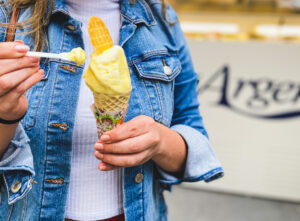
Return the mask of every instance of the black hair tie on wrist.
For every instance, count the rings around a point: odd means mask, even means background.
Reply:
[[[9,125],[17,123],[23,119],[25,117],[26,113],[20,118],[15,120],[5,120],[0,118],[0,122],[1,124],[5,124]]]

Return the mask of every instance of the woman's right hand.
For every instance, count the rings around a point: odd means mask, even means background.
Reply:
[[[28,107],[28,102],[26,97],[24,94],[28,89],[41,80],[44,74],[44,71],[39,69],[39,58],[25,56],[29,49],[30,48],[22,43],[24,42],[4,42],[0,44],[0,111],[0,118],[6,120],[14,120],[18,119],[23,116],[26,112]]]

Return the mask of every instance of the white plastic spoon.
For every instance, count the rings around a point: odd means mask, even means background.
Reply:
[[[60,53],[58,54],[52,53],[38,52],[30,51],[26,53],[26,56],[37,57],[43,57],[48,58],[61,59],[69,61],[72,61],[68,58],[67,53]]]
[[[53,53],[37,52],[30,51],[26,53],[26,56],[39,57],[53,58],[57,59],[61,59],[69,61],[72,61],[77,63],[77,65],[83,65],[87,57],[85,51],[81,48],[77,47],[79,48],[75,48],[71,50],[73,51],[66,53],[61,53],[57,54]]]

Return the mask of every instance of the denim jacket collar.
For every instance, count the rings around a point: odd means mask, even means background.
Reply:
[[[149,7],[145,0],[137,0],[135,4],[132,4],[128,1],[130,0],[121,0],[120,4],[121,12],[122,16],[130,21],[136,25],[140,23],[143,23],[147,25],[148,26],[155,25],[156,23],[150,8]]]
[[[53,8],[52,15],[58,13],[62,13],[66,15],[70,15],[69,14],[65,1],[66,0],[54,0],[54,4]],[[50,10],[50,4],[48,4],[48,13]]]
[[[128,20],[132,23],[136,25],[140,23],[144,23],[148,26],[155,25],[156,23],[153,15],[148,5],[145,1],[146,0],[137,0],[136,4],[132,4],[127,0],[120,0],[120,8],[122,16]],[[53,10],[52,15],[58,13],[62,13],[66,15],[70,15],[69,14],[67,7],[65,3],[65,0],[54,0],[54,6]]]

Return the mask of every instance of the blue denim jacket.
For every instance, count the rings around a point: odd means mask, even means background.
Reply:
[[[198,76],[194,71],[191,59],[184,36],[177,21],[176,13],[169,7],[167,11],[167,20],[176,25],[171,25],[162,18],[161,11],[162,6],[159,0],[138,0],[135,4],[131,4],[126,0],[121,0],[121,7],[122,23],[120,33],[120,45],[124,48],[131,74],[133,91],[129,102],[129,109],[125,120],[127,121],[139,115],[146,115],[178,132],[186,141],[188,152],[185,171],[182,177],[177,177],[162,170],[151,160],[142,165],[123,169],[123,181],[124,209],[126,220],[167,220],[167,209],[162,194],[164,189],[170,190],[171,186],[184,181],[191,182],[203,180],[207,182],[223,176],[223,170],[211,147],[200,115],[196,89]],[[83,66],[78,66],[74,63],[55,59],[41,60],[41,66],[45,71],[45,77],[26,93],[29,103],[29,107],[26,115],[17,129],[16,133],[0,163],[0,220],[63,220],[70,176],[70,162],[74,121]],[[45,30],[49,42],[45,50],[55,53],[67,52],[76,47],[84,47],[82,37],[81,23],[70,17],[63,0],[55,0],[54,10]],[[9,22],[9,8],[2,6],[0,12],[0,22]],[[20,14],[19,22],[30,16],[30,9],[23,9]],[[30,36],[17,34],[16,39],[23,40],[26,44],[30,44]],[[0,41],[5,41],[6,32],[5,28],[1,28]]]

